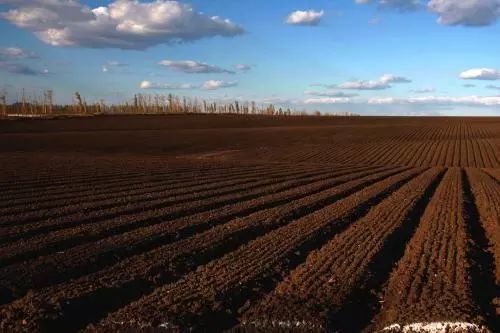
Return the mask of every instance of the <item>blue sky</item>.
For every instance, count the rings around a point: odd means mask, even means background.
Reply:
[[[24,88],[29,94],[52,88],[58,101],[70,103],[73,92],[78,91],[89,100],[119,101],[130,98],[135,93],[161,93],[221,100],[254,100],[258,102],[288,105],[300,110],[349,111],[365,114],[405,114],[500,115],[500,26],[497,22],[500,12],[500,0],[327,0],[291,1],[269,0],[154,1],[0,0],[0,87],[7,91],[11,100]]]

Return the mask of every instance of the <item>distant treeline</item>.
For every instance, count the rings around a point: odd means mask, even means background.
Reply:
[[[79,92],[75,92],[72,104],[61,105],[53,103],[53,90],[47,90],[41,95],[28,96],[23,92],[15,103],[7,104],[7,98],[6,93],[0,93],[0,117],[17,116],[23,117],[69,115],[127,114],[175,114],[188,113],[221,114],[259,115],[280,116],[302,116],[306,115],[327,116],[359,116],[351,112],[334,113],[322,113],[318,111],[309,112],[304,110],[300,111],[289,108],[278,107],[272,104],[258,105],[254,102],[247,102],[235,101],[231,103],[225,103],[209,101],[202,99],[181,97],[170,94],[166,95],[154,94],[135,94],[133,100],[123,103],[107,104],[102,100],[88,104]]]

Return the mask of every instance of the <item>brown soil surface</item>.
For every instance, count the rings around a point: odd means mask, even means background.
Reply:
[[[500,118],[288,117],[201,115],[169,116],[103,116],[73,119],[0,120],[0,332],[27,332],[220,331],[407,332],[500,332]]]

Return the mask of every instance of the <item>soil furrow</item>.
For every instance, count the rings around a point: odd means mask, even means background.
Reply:
[[[184,210],[189,209],[197,204],[210,203],[222,198],[241,195],[246,191],[250,193],[262,186],[269,185],[278,182],[280,178],[290,178],[290,179],[307,177],[308,174],[302,171],[297,172],[287,173],[277,172],[255,177],[250,177],[239,182],[230,183],[225,186],[220,186],[213,189],[202,189],[199,191],[188,191],[187,195],[181,191],[179,195],[176,195],[176,189],[171,192],[167,190],[162,194],[158,193],[148,201],[147,193],[142,200],[135,200],[129,203],[120,199],[115,199],[116,204],[112,203],[107,203],[108,208],[71,213],[36,222],[8,227],[0,228],[3,243],[18,239],[25,239],[39,235],[43,236],[51,232],[66,230],[82,227],[90,227],[90,225],[99,225],[105,223],[109,220],[138,215],[145,212],[166,211]]]
[[[46,257],[6,267],[0,271],[0,275],[4,281],[2,285],[4,290],[10,290],[11,297],[5,298],[5,302],[15,295],[22,295],[30,288],[39,288],[87,273],[107,265],[112,264],[124,258],[141,252],[150,250],[163,244],[189,236],[194,232],[201,232],[219,224],[226,222],[233,218],[240,217],[238,223],[261,226],[257,221],[268,221],[270,213],[276,219],[278,224],[298,215],[303,214],[312,209],[316,209],[329,203],[336,198],[332,195],[347,186],[351,186],[351,191],[356,188],[354,179],[368,175],[374,172],[340,172],[330,178],[319,179],[309,184],[255,199],[218,210],[213,210],[186,218],[171,221],[170,223],[139,229],[134,232],[119,235],[105,239],[93,244],[84,244],[69,250]],[[394,173],[401,170],[382,171],[382,174]],[[57,266],[56,262],[65,262],[65,266]],[[347,181],[349,185],[339,186]],[[250,213],[249,217],[242,217]],[[252,215],[259,210],[263,211]],[[378,177],[375,175],[368,178]]]
[[[500,296],[500,286],[496,280],[496,274],[495,253],[489,252],[490,240],[495,240],[489,237],[491,230],[482,219],[478,207],[478,201],[472,192],[471,181],[465,170],[462,170],[462,175],[464,202],[464,208],[462,213],[466,222],[466,229],[467,233],[470,238],[467,250],[467,254],[470,264],[470,268],[469,272],[470,276],[471,284],[470,288],[474,299],[479,307],[481,320],[485,317],[485,322],[492,332],[500,331],[500,315],[498,311]]]
[[[379,329],[386,327],[396,327],[392,330],[399,333],[398,328],[409,324],[429,322],[461,322],[472,323],[480,326],[484,324],[473,295],[471,274],[473,263],[468,257],[471,249],[467,239],[467,229],[471,222],[466,215],[471,215],[467,202],[467,196],[464,190],[468,184],[464,183],[461,170],[456,167],[448,170],[426,209],[414,236],[409,242],[403,257],[389,279],[387,288],[383,297],[383,308],[375,320],[375,326]]]
[[[0,257],[0,268],[16,261],[29,259],[62,250],[80,244],[145,227],[161,223],[165,223],[171,220],[222,207],[235,204],[240,201],[251,200],[263,195],[292,188],[307,183],[311,177],[325,177],[324,173],[317,176],[313,174],[303,174],[299,176],[288,175],[254,182],[245,188],[241,186],[238,190],[220,191],[216,194],[210,193],[207,200],[204,196],[188,203],[184,200],[180,203],[151,210],[133,209],[139,212],[135,214],[120,214],[110,219],[103,219],[91,220],[92,223],[82,223],[78,220],[66,228],[49,233],[5,245],[1,248],[3,253]],[[30,244],[28,248],[25,244],[26,242]]]
[[[206,170],[187,169],[187,166],[185,170],[177,170],[175,169],[170,171],[160,170],[148,170],[147,173],[137,171],[133,172],[125,173],[119,171],[105,175],[94,174],[94,176],[90,175],[82,179],[78,179],[79,176],[63,177],[64,181],[59,181],[55,180],[47,183],[19,185],[14,184],[13,188],[0,192],[2,198],[6,197],[11,198],[21,197],[24,195],[30,195],[33,191],[34,188],[45,194],[60,193],[64,193],[69,189],[81,187],[81,188],[85,188],[89,182],[97,185],[95,186],[103,186],[117,182],[121,182],[125,179],[129,179],[131,180],[154,176],[175,176],[187,172],[191,172],[194,174],[202,174],[206,173]],[[239,170],[234,167],[230,169]],[[73,180],[73,177],[77,178]]]
[[[16,200],[5,200],[2,204],[3,208],[0,208],[0,215],[7,215],[44,209],[59,208],[79,203],[90,203],[105,199],[110,199],[117,197],[143,193],[142,191],[154,190],[163,187],[170,186],[170,189],[183,189],[187,191],[190,187],[210,182],[214,182],[220,179],[230,179],[240,177],[248,174],[262,172],[273,172],[271,168],[265,169],[254,168],[246,170],[222,174],[219,172],[212,174],[207,172],[202,174],[183,173],[181,176],[177,175],[174,179],[168,178],[169,175],[155,176],[149,176],[139,180],[130,182],[123,176],[122,183],[106,184],[106,187],[101,189],[93,188],[89,190],[79,189],[75,189],[73,194],[68,190],[62,195],[51,196],[45,194],[41,199],[39,194],[33,189],[34,196],[28,199]]]
[[[355,311],[356,307],[370,305],[362,304],[370,299],[366,293],[379,286],[387,272],[392,266],[418,222],[422,209],[426,204],[426,196],[433,193],[443,173],[440,169],[433,168],[408,182],[378,205],[370,209],[368,213],[342,233],[336,236],[320,249],[309,255],[306,261],[294,271],[268,295],[248,309],[241,320],[242,327],[249,329],[275,329],[280,328],[281,323],[288,323],[292,326],[298,325],[307,329],[349,332],[356,332],[362,330],[370,313],[369,308],[359,308]]]
[[[357,217],[359,210],[363,211],[364,205],[370,206],[369,200],[378,194],[381,189],[375,184],[351,195],[313,213],[300,218],[253,241],[218,260],[201,267],[178,282],[157,289],[153,293],[109,316],[96,329],[113,329],[120,330],[126,327],[143,324],[155,327],[166,322],[186,329],[190,327],[201,329],[211,327],[223,328],[233,324],[239,308],[249,301],[272,288],[288,271],[302,262],[309,252],[319,247],[330,239],[332,235],[347,227]],[[161,308],[154,313],[148,313],[149,307],[160,299],[164,300],[159,303]],[[122,316],[130,312],[135,314],[130,322]],[[225,274],[213,274],[216,270]],[[115,323],[122,322],[124,326]],[[387,183],[385,189],[391,185]]]
[[[163,199],[166,204],[175,200],[183,200],[183,195],[191,201],[190,197],[199,196],[205,192],[210,193],[216,190],[230,189],[239,185],[244,185],[257,180],[269,179],[273,176],[278,176],[285,173],[287,170],[276,170],[272,171],[253,172],[237,175],[233,177],[230,175],[224,178],[219,178],[202,180],[201,176],[192,188],[187,183],[184,188],[182,180],[176,180],[175,182],[147,190],[147,183],[142,185],[140,191],[136,194],[127,192],[119,194],[108,195],[103,198],[72,205],[58,205],[54,208],[50,209],[36,209],[31,212],[25,212],[23,211],[19,214],[12,214],[2,217],[2,224],[0,224],[0,236],[8,238],[4,230],[10,230],[12,234],[17,234],[28,231],[35,230],[40,224],[47,228],[50,223],[43,223],[47,221],[54,223],[53,221],[67,216],[71,216],[80,212],[84,212],[88,215],[93,211],[103,211],[110,208],[116,209],[122,206],[128,206],[146,201],[154,203],[157,199]],[[300,171],[289,171],[290,173],[299,175]],[[115,191],[111,186],[108,191]]]

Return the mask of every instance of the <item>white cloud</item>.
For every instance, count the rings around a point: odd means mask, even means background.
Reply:
[[[243,71],[247,71],[252,69],[252,66],[245,64],[239,64],[235,65],[235,67],[237,70]]]
[[[237,82],[228,82],[217,80],[207,80],[209,81],[205,81],[202,85],[201,88],[205,90],[214,90],[222,88],[225,88],[237,86]]]
[[[319,25],[321,18],[324,14],[324,10],[318,11],[310,10],[302,11],[298,10],[298,11],[293,12],[286,18],[286,23],[293,25],[306,25],[310,26]]]
[[[331,89],[337,88],[337,85],[333,84],[327,84],[317,83],[313,83],[311,84],[310,85],[310,86],[315,87],[321,87]]]
[[[393,104],[397,102],[397,99],[392,97],[384,97],[382,98],[372,98],[367,101],[368,104],[377,104],[375,105],[384,104]]]
[[[351,102],[352,101],[350,98],[340,97],[327,97],[323,98],[314,98],[306,99],[302,102],[305,104],[346,104]]]
[[[348,93],[332,91],[319,92],[317,91],[307,90],[303,93],[314,96],[329,97],[339,98],[340,97],[346,97],[346,98],[358,96],[358,94],[352,93],[353,94]]]
[[[500,90],[500,86],[490,85],[488,85],[484,88],[496,90]]]
[[[186,73],[225,73],[234,74],[234,72],[221,68],[217,66],[190,60],[180,61],[164,60],[159,62],[159,66],[160,65],[179,71]]]
[[[438,22],[444,25],[483,26],[493,24],[497,21],[500,16],[500,0],[432,0],[428,1],[418,0],[375,0],[380,8],[393,9],[404,11],[413,11],[424,7],[424,3],[427,2],[427,7],[429,11],[439,15]],[[373,2],[370,0],[353,0],[358,4],[367,4]]]
[[[412,81],[409,79],[401,76],[397,76],[390,74],[384,74],[380,79],[381,82],[392,83],[409,83]]]
[[[439,15],[438,22],[445,25],[483,26],[495,23],[500,15],[500,0],[431,0],[428,4],[429,10]]]
[[[302,102],[305,104],[341,104],[364,105],[409,105],[432,106],[458,106],[456,105],[469,106],[494,107],[500,106],[500,96],[472,96],[454,97],[432,96],[422,96],[420,97],[409,97],[403,98],[385,97],[365,99],[343,98],[318,98],[306,99]]]
[[[190,41],[208,37],[218,36],[229,37],[244,33],[243,28],[226,19],[222,19],[216,16],[208,16],[194,10],[192,6],[177,1],[159,0],[148,2],[117,0],[105,6],[92,9],[76,0],[23,0],[15,1],[3,0],[14,8],[0,14],[5,19],[19,27],[31,31],[40,39],[46,43],[55,46],[81,46],[95,48],[145,49],[154,45]]]
[[[411,80],[407,78],[390,74],[385,74],[377,80],[372,80],[350,81],[342,83],[335,87],[341,89],[366,90],[382,90],[392,88],[391,83],[410,83]]]
[[[32,59],[37,57],[35,53],[31,52],[29,52],[21,48],[17,47],[8,47],[6,48],[1,48],[0,51],[0,60],[15,60],[28,59]]]
[[[430,93],[434,93],[435,91],[435,89],[433,88],[423,88],[419,89],[416,89],[410,90],[410,92],[419,94]]]
[[[217,80],[210,80],[206,81],[201,84],[181,83],[160,83],[152,82],[147,80],[143,80],[138,86],[142,89],[155,89],[178,90],[198,89],[209,90],[214,90],[231,87],[237,86],[237,82],[229,82]]]
[[[390,85],[388,83],[377,80],[371,80],[367,81],[350,81],[342,83],[338,86],[338,88],[343,89],[364,90],[381,90],[390,88]]]
[[[197,85],[185,83],[183,84],[161,83],[157,83],[145,80],[140,83],[139,87],[142,89],[163,89],[174,90],[195,89],[200,87]]]
[[[499,80],[500,78],[500,70],[493,69],[489,68],[476,68],[474,69],[470,69],[460,73],[460,78],[463,79],[489,80]]]
[[[431,105],[464,105],[487,106],[500,106],[500,97],[496,96],[475,96],[453,97],[431,96],[425,96],[423,97],[395,98],[376,98],[368,100],[368,104],[408,104]]]

